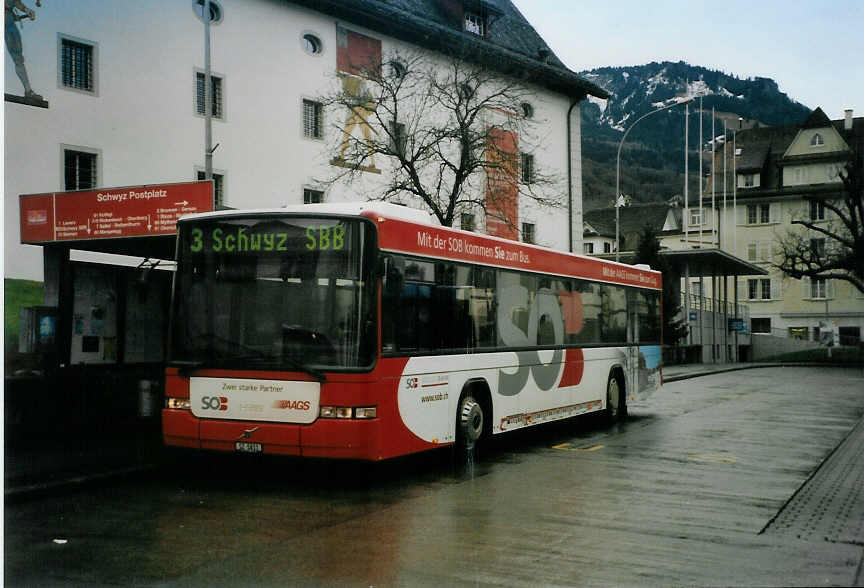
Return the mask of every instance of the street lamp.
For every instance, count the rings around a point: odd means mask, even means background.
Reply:
[[[649,116],[656,113],[673,108],[673,107],[691,102],[693,97],[665,106],[649,112],[643,115],[639,118],[626,130],[619,143],[616,162],[616,187],[615,196],[616,226],[615,246],[616,248],[616,261],[619,261],[620,252],[619,254],[619,211],[621,198],[620,189],[620,157],[622,148],[628,134],[640,121]]]

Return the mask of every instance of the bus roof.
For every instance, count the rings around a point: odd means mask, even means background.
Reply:
[[[578,254],[559,251],[540,246],[433,224],[431,215],[423,211],[383,202],[366,202],[362,203],[331,203],[298,205],[281,208],[218,211],[184,216],[178,223],[209,218],[260,215],[302,214],[352,216],[362,216],[374,222],[379,228],[379,248],[386,251],[454,261],[460,261],[546,274],[556,275],[657,290],[662,289],[662,277],[660,273],[643,265],[635,266]]]

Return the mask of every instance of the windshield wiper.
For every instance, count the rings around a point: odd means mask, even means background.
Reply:
[[[178,374],[182,377],[188,377],[191,371],[195,370],[203,366],[205,362],[198,360],[170,360],[166,363],[170,367],[179,367]]]
[[[281,360],[290,364],[294,368],[307,374],[312,376],[320,382],[326,382],[326,377],[324,373],[316,369],[306,365],[300,361],[290,357],[291,356],[282,356]]]

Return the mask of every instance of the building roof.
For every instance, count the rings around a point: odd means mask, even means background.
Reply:
[[[510,0],[288,0],[293,3],[345,20],[395,38],[439,52],[458,55],[462,59],[485,65],[528,82],[536,84],[578,100],[590,95],[604,99],[610,97],[606,91],[582,78],[565,66]],[[453,6],[463,6],[488,14],[487,34],[482,38],[464,31],[461,20],[454,21]]]
[[[821,108],[822,107],[817,107],[810,115],[801,128],[819,128],[821,127],[830,126],[831,122],[830,120]]]
[[[663,203],[649,203],[627,206],[619,208],[619,229],[621,235],[640,233],[647,224],[658,233],[663,230],[670,207],[669,203]],[[613,207],[584,211],[583,216],[583,222],[589,225],[600,236],[615,238],[615,211]]]
[[[777,127],[765,127],[742,130],[736,133],[736,147],[741,149],[741,155],[737,157],[735,163],[737,173],[761,173],[760,187],[738,190],[738,198],[778,196],[787,192],[791,194],[800,194],[802,186],[785,188],[781,186],[781,165],[801,162],[838,161],[847,157],[841,152],[836,152],[790,156],[784,156],[801,129],[823,128],[833,126],[854,152],[864,155],[864,117],[853,118],[851,131],[845,129],[845,119],[830,121],[821,109],[817,108],[807,119],[798,125],[789,125]],[[821,191],[832,192],[839,188],[835,185],[818,185],[808,187],[808,192]]]

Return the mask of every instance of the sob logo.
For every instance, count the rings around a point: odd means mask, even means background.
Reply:
[[[202,396],[202,409],[207,410],[228,411],[228,398],[221,396]]]

